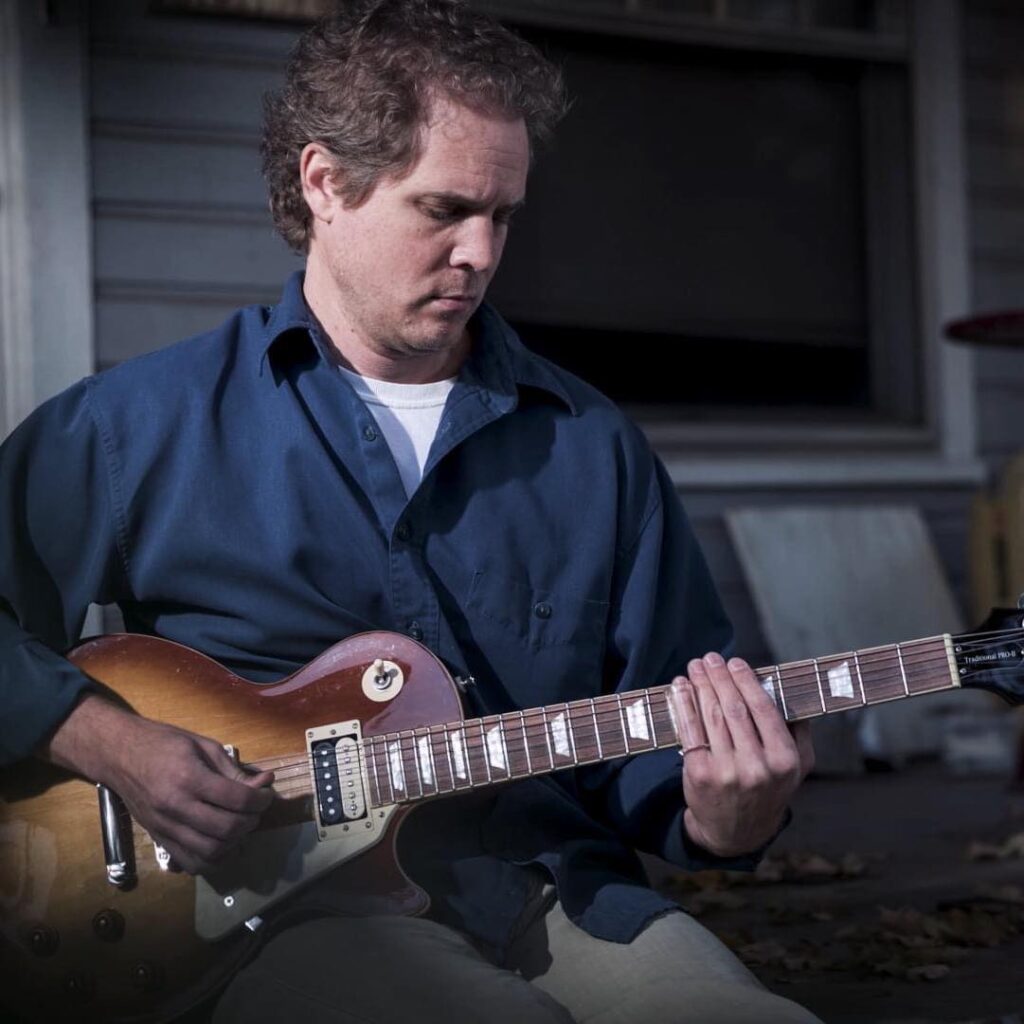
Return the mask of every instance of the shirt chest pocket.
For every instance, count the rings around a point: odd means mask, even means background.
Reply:
[[[513,580],[498,574],[480,571],[473,575],[465,605],[467,616],[492,630],[497,630],[533,651],[562,647],[574,647],[578,653],[600,653],[603,647],[609,607],[608,602],[583,598],[565,588],[553,590],[537,589],[524,582]]]

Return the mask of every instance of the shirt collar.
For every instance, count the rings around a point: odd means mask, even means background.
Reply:
[[[470,323],[474,338],[473,351],[463,371],[480,386],[495,393],[501,402],[515,405],[522,387],[539,390],[558,399],[565,404],[573,415],[577,415],[577,407],[562,380],[552,365],[526,348],[513,330],[493,307],[484,302]],[[265,365],[283,357],[288,346],[279,343],[286,335],[293,336],[299,331],[306,340],[306,348],[311,341],[322,361],[332,362],[330,346],[307,306],[303,294],[304,271],[296,271],[285,283],[280,302],[269,311],[260,345],[259,374],[263,373]]]

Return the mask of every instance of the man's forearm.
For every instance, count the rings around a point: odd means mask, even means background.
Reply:
[[[110,783],[111,769],[123,745],[120,741],[126,728],[131,729],[137,717],[98,694],[86,693],[37,751],[38,756],[77,773],[92,781]]]

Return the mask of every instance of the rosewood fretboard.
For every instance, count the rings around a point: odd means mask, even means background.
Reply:
[[[362,741],[371,807],[410,802],[639,753],[679,745],[665,686],[370,737]],[[947,635],[755,669],[763,687],[789,722],[916,695],[955,688],[960,685],[952,638]]]

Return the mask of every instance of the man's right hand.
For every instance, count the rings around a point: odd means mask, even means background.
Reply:
[[[134,714],[95,694],[86,695],[57,729],[41,753],[47,759],[110,788],[120,796],[137,822],[171,855],[174,865],[194,875],[213,863],[257,825],[260,817],[273,801],[273,772],[250,773],[238,765],[216,741]]]

